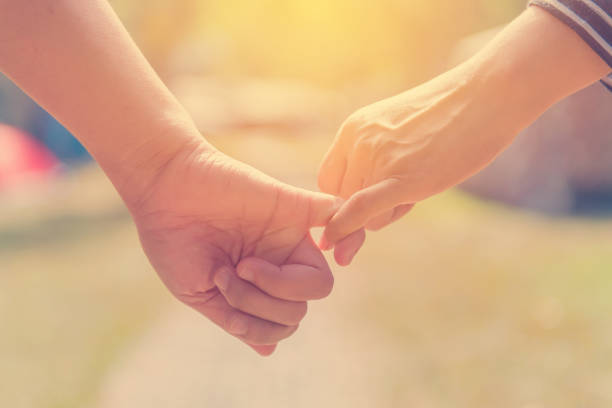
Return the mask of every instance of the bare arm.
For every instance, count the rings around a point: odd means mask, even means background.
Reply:
[[[105,0],[0,0],[0,69],[18,85],[69,129],[86,147],[107,173],[129,204],[142,186],[134,185],[133,180],[141,180],[142,184],[184,144],[200,138],[187,115],[158,77],[137,48],[111,8]]]
[[[413,204],[454,186],[482,169],[513,141],[514,137],[557,101],[607,75],[611,69],[572,29],[542,9],[532,6],[508,26],[487,46],[467,62],[416,88],[358,110],[342,126],[321,167],[318,181],[322,191],[349,199],[329,223],[321,247],[330,248],[340,239],[364,226],[374,229],[381,228],[405,214]]]
[[[326,261],[310,237],[309,230],[313,225],[323,225],[337,208],[337,200],[332,196],[301,190],[279,182],[218,152],[199,135],[191,120],[147,63],[105,0],[0,0],[0,69],[65,125],[90,151],[116,186],[131,211],[145,252],[164,283],[176,297],[264,355],[272,353],[278,342],[294,333],[305,314],[307,301],[328,296],[334,279]]]

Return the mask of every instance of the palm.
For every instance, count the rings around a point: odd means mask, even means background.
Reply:
[[[328,294],[331,275],[322,255],[315,247],[309,234],[309,229],[316,224],[321,225],[334,211],[335,201],[332,197],[294,188],[279,182],[219,153],[207,155],[197,150],[174,160],[166,167],[149,194],[133,212],[145,252],[165,284],[176,297],[200,311],[220,326],[227,326],[234,310],[221,295],[214,281],[216,272],[222,268],[235,269],[242,261],[257,258],[277,266],[290,265],[305,265],[314,272],[309,279],[320,280],[309,286],[320,286],[320,297]],[[293,292],[284,296],[271,288],[275,297],[298,301],[305,301]],[[247,342],[257,344],[276,343],[265,339],[241,338]],[[287,335],[295,329],[287,329]]]

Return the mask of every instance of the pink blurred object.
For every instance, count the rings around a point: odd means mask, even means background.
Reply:
[[[18,129],[5,125],[0,124],[0,191],[20,187],[33,182],[40,182],[45,181],[53,177],[60,163],[56,157],[43,145],[28,134]]]

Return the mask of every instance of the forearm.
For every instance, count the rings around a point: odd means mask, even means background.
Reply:
[[[531,7],[500,33],[493,41],[466,64],[468,74],[471,79],[478,82],[487,101],[498,109],[500,120],[506,119],[515,122],[521,129],[531,123],[553,104],[609,74],[612,69],[568,26],[547,12],[537,7]]]
[[[105,0],[0,0],[0,69],[61,122],[85,145],[111,178],[123,195],[129,195],[123,181],[130,179],[145,183],[151,172],[163,165],[175,151],[198,137],[188,116],[164,85],[139,51]]]

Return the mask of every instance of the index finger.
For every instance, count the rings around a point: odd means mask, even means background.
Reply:
[[[258,257],[245,258],[237,266],[236,271],[241,278],[249,281],[266,293],[277,298],[295,301],[305,301],[324,298],[332,291],[334,279],[330,268],[322,253],[308,233],[282,266],[276,265]]]
[[[358,191],[349,198],[336,213],[329,222],[325,228],[321,241],[321,246],[325,249],[330,249],[339,241],[358,230],[362,228],[372,219],[388,211],[401,204],[406,204],[406,200],[403,191],[403,181],[396,179],[387,179],[376,184],[367,187]]]
[[[321,270],[313,266],[300,264],[290,264],[278,266],[259,258],[246,258],[237,267],[237,274],[243,279],[252,283],[261,290],[274,297],[281,299],[299,302],[323,298],[329,295],[333,286],[333,277],[330,272]]]

